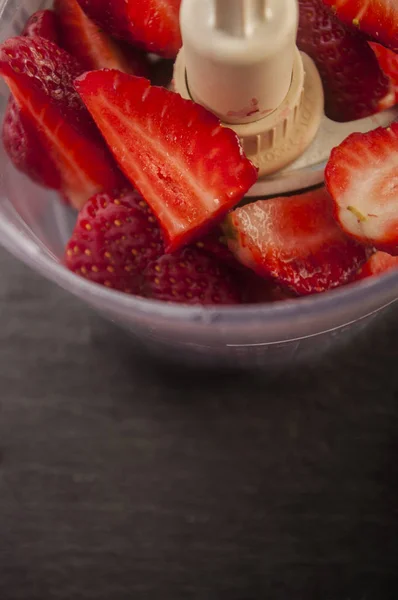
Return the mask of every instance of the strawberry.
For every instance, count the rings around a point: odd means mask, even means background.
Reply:
[[[323,0],[325,4],[331,7],[340,19],[346,23],[359,29],[381,43],[398,52],[398,5],[397,0]]]
[[[381,103],[390,91],[389,80],[379,67],[376,57],[369,47],[366,39],[360,33],[353,31],[334,16],[329,8],[324,5],[322,0],[299,0],[300,10],[300,16],[297,46],[314,60],[319,70],[325,88],[325,110],[328,117],[336,121],[350,121],[366,117],[379,111]]]
[[[144,274],[144,279],[141,291],[145,297],[164,301],[181,303],[193,305],[213,305],[220,304],[229,305],[242,303],[234,271],[219,263],[215,258],[196,248],[188,247],[173,255],[166,255],[149,265]]]
[[[34,13],[27,22],[23,31],[22,35],[29,37],[38,36],[43,37],[59,45],[59,25],[57,16],[53,10],[41,10]]]
[[[250,270],[243,268],[239,275],[239,282],[244,304],[265,304],[289,300],[290,299],[297,298],[297,296],[285,288],[276,283],[271,279],[265,279]]]
[[[58,189],[61,184],[59,173],[54,169],[50,168],[41,158],[44,152],[37,137],[35,129],[21,112],[12,95],[8,102],[3,124],[3,143],[6,151],[17,169],[24,172],[33,180],[47,187]],[[40,10],[31,16],[27,22],[23,31],[23,35],[29,37],[36,35],[43,37],[58,45],[59,39],[58,18],[52,10]]]
[[[59,18],[61,35],[61,46],[71,54],[76,57],[86,70],[95,70],[103,68],[114,68],[124,72],[143,76],[148,74],[148,66],[144,54],[133,48],[120,45],[88,18],[76,0],[55,0],[54,7]]]
[[[372,255],[362,268],[358,271],[357,275],[357,279],[360,280],[365,279],[369,277],[380,275],[394,269],[398,269],[398,257],[390,255],[386,253],[379,251]]]
[[[29,118],[21,111],[13,97],[11,97],[7,107],[3,123],[3,133],[2,135],[4,147],[15,167],[26,174],[35,182],[52,189],[61,189],[61,179],[58,170],[51,164],[42,157],[46,155],[46,151],[43,147],[37,135],[36,129]]]
[[[88,15],[92,19],[107,32],[116,37],[137,45],[150,52],[170,58],[175,58],[182,44],[179,22],[180,0],[78,0],[81,7]]]
[[[149,263],[159,258],[165,252],[160,228],[148,206],[137,192],[130,190],[125,190],[120,193],[111,195],[103,193],[93,196],[85,205],[79,214],[77,222],[71,238],[66,248],[66,265],[72,271],[98,284],[131,294],[138,293],[141,283],[141,275]]]
[[[75,59],[51,42],[40,37],[18,37],[7,40],[0,48],[0,72],[9,86],[21,115],[25,136],[18,138],[18,127],[10,127],[11,120],[7,120],[3,136],[7,148],[13,147],[12,157],[16,167],[38,180],[57,189],[68,198],[77,209],[94,193],[119,187],[123,179],[91,118],[73,87],[73,80],[82,73],[82,67]],[[51,171],[47,177],[42,178],[46,170]]]
[[[368,42],[374,52],[381,68],[385,74],[389,77],[391,84],[391,101],[386,103],[386,105],[382,108],[388,108],[398,103],[398,54],[375,42]]]
[[[355,133],[351,135],[338,147],[332,151],[325,174],[327,186],[335,204],[336,217],[345,232],[362,243],[372,245],[378,249],[394,255],[398,255],[398,123],[393,123],[388,129],[379,128],[365,134]]]
[[[296,294],[303,295],[326,291],[344,284],[353,279],[357,271],[367,258],[367,250],[344,234],[334,220],[331,200],[326,191],[322,189],[301,195],[256,202],[235,210],[228,218],[225,228],[230,248],[241,263],[250,268],[262,277],[273,279],[281,285],[287,287]]]
[[[197,248],[216,258],[220,262],[232,268],[241,270],[242,266],[236,259],[232,252],[229,249],[227,240],[221,228],[218,227],[214,229],[199,241],[195,243],[196,248]]]
[[[164,230],[167,242],[167,251],[172,252],[208,230],[242,199],[244,195],[257,179],[257,170],[244,155],[237,136],[231,129],[223,128],[215,116],[199,105],[163,88],[151,86],[147,80],[112,71],[98,71],[85,74],[74,83],[76,87],[123,170],[135,187],[139,189],[159,220]]]
[[[34,181],[47,187],[57,189],[61,187],[61,182],[59,174],[54,168],[49,168],[48,164],[42,158],[44,151],[37,137],[35,128],[21,112],[14,98],[11,96],[6,110],[3,125],[3,143],[6,150],[16,168],[24,172]],[[58,20],[56,14],[50,10],[42,10],[33,14],[27,22],[22,34],[27,37],[40,36],[58,44],[59,36]]]

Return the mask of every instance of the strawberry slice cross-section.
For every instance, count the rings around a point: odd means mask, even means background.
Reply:
[[[74,84],[97,124],[123,171],[148,202],[161,224],[165,233],[168,251],[173,251],[195,239],[208,230],[239,202],[257,179],[257,169],[244,155],[238,137],[232,130],[221,127],[220,122],[215,116],[197,104],[163,88],[151,87],[147,80],[112,71],[103,70],[84,74]]]
[[[22,118],[22,130],[8,126],[4,133],[6,145],[14,143],[12,158],[16,166],[29,175],[34,170],[37,181],[46,169],[54,171],[51,177],[42,177],[42,182],[59,190],[76,208],[80,208],[89,197],[98,191],[110,191],[121,185],[124,180],[89,114],[73,86],[74,79],[82,73],[82,67],[73,57],[48,40],[37,36],[10,38],[0,48],[0,74],[7,82]],[[16,145],[18,130],[23,136],[19,149]]]
[[[391,48],[398,52],[398,5],[397,0],[323,0],[326,5],[330,6],[341,20],[371,36],[377,41]]]
[[[358,270],[367,259],[370,253],[366,248],[344,234],[335,221],[333,214],[333,204],[325,188],[301,195],[261,201],[239,208],[229,215],[225,228],[230,248],[240,262],[261,276],[275,281],[299,295],[305,295],[323,292],[340,286],[353,280]]]
[[[181,0],[78,0],[81,7],[88,15],[92,19],[105,31],[116,37],[137,45],[150,52],[170,58],[174,58],[182,44],[179,22],[179,13]]]
[[[398,103],[398,54],[380,44],[373,42],[368,42],[374,52],[381,68],[390,80],[391,88],[390,100],[384,108],[388,108],[393,105]]]
[[[144,53],[124,43],[119,43],[102,30],[87,16],[80,6],[77,0],[55,0],[54,7],[59,19],[59,28],[61,41],[60,45],[71,54],[76,57],[86,70],[94,70],[104,68],[112,68],[140,76],[147,75],[149,67]]]
[[[356,133],[351,135],[338,147],[332,151],[326,170],[326,183],[335,204],[335,210],[338,221],[346,233],[359,241],[372,245],[378,249],[398,256],[398,123],[394,123],[387,129],[379,128],[365,134]]]

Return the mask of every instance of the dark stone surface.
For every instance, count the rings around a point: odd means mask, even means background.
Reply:
[[[80,303],[0,252],[0,600],[76,600],[80,599],[133,600],[381,600],[398,598],[398,326],[396,309],[364,334],[343,353],[327,360],[322,366],[297,370],[280,380],[261,375],[173,372],[154,363],[131,346],[130,341]]]

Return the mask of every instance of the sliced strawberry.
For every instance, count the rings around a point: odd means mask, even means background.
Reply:
[[[93,193],[118,187],[124,179],[115,164],[98,131],[73,86],[73,80],[82,73],[82,67],[75,59],[51,42],[39,37],[18,37],[7,40],[0,48],[0,73],[7,82],[21,114],[26,136],[20,138],[14,137],[15,146],[11,154],[16,166],[28,174],[36,173],[34,179],[59,190],[79,209]],[[8,149],[12,143],[12,133],[19,132],[6,127],[4,138]],[[46,169],[53,171],[47,178],[42,176]]]
[[[71,54],[76,57],[86,70],[95,70],[105,68],[113,68],[124,72],[142,76],[148,74],[148,65],[143,53],[130,47],[126,50],[124,46],[120,45],[107,34],[100,29],[84,12],[76,0],[55,0],[54,7],[60,20],[61,46]]]
[[[75,85],[127,177],[142,194],[159,220],[166,234],[168,251],[173,251],[199,237],[238,203],[257,179],[257,170],[244,155],[237,136],[232,130],[221,127],[220,122],[216,117],[197,104],[183,99],[179,95],[159,87],[151,87],[147,80],[112,71],[98,71],[85,74],[76,81]]]
[[[146,297],[158,300],[195,305],[214,305],[218,304],[229,305],[242,303],[235,272],[219,262],[213,257],[198,249],[190,247],[186,248],[174,255],[166,255],[149,265],[145,272],[142,293]]]
[[[390,102],[386,102],[383,108],[388,108],[393,105],[398,103],[398,54],[379,44],[374,42],[369,42],[370,45],[376,56],[380,66],[383,71],[388,77],[390,80],[392,93]]]
[[[53,10],[40,10],[32,15],[27,22],[23,31],[22,35],[29,37],[38,36],[43,37],[59,45],[60,38],[59,37],[59,25],[57,16]]]
[[[141,285],[142,274],[149,263],[159,258],[165,252],[160,228],[150,209],[138,193],[130,190],[125,190],[117,195],[97,194],[88,201],[80,213],[72,236],[66,248],[66,264],[70,270],[96,283],[127,293],[138,293]]]
[[[376,57],[369,47],[365,37],[341,23],[324,4],[322,0],[299,0],[300,10],[300,19],[297,46],[314,60],[319,70],[325,88],[325,110],[328,117],[339,122],[350,121],[366,117],[379,111],[382,102],[388,94],[390,90],[389,80],[379,67]]]
[[[38,183],[50,188],[57,189],[61,188],[61,179],[58,171],[42,159],[45,152],[37,136],[36,129],[20,110],[14,98],[11,96],[5,113],[2,136],[5,149],[16,168],[26,173],[30,178]],[[58,20],[56,14],[50,10],[42,10],[33,14],[29,19],[23,31],[23,35],[28,37],[41,36],[57,44],[59,43],[59,35]]]
[[[398,5],[397,0],[323,0],[326,5],[331,6],[339,18],[346,23],[359,29],[384,45],[385,45],[398,52]]]
[[[386,253],[378,251],[370,257],[368,261],[365,264],[359,271],[357,275],[357,279],[359,280],[374,276],[380,275],[384,273],[394,269],[398,269],[398,257],[390,255]]]
[[[398,254],[398,123],[393,123],[389,129],[379,128],[365,134],[356,133],[351,135],[338,147],[332,151],[326,170],[326,183],[335,204],[336,217],[346,233],[358,240],[394,255]]]
[[[46,151],[37,135],[37,130],[30,120],[19,108],[13,97],[11,97],[8,104],[5,115],[3,125],[3,135],[2,135],[4,147],[15,167],[27,175],[34,181],[46,187],[53,189],[60,189],[62,184],[60,175],[57,169],[50,163],[42,158],[46,155]]]
[[[297,294],[303,295],[321,292],[343,285],[353,279],[357,271],[367,258],[367,250],[344,234],[334,220],[331,200],[326,191],[323,189],[297,196],[260,201],[237,209],[229,216],[225,227],[229,240],[229,246],[240,262],[255,271],[258,275],[273,279],[280,284],[289,288]]]
[[[142,47],[146,50],[170,58],[175,58],[182,44],[179,22],[180,0],[78,0],[84,11],[107,32],[114,36]]]

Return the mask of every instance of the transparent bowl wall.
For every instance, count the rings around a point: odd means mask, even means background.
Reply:
[[[192,308],[149,301],[117,293],[89,283],[68,272],[61,264],[64,246],[73,227],[75,215],[58,201],[55,195],[33,184],[13,168],[1,146],[0,151],[0,241],[13,254],[46,277],[80,298],[109,319],[121,326],[155,354],[176,361],[217,366],[292,365],[298,361],[318,357],[335,346],[339,340],[345,340],[367,325],[374,316],[398,298],[398,271],[319,296],[274,304],[215,309]],[[49,6],[50,2],[35,0],[0,0],[0,41],[19,33],[29,15],[37,9]],[[6,86],[1,82],[0,95],[0,118],[4,113],[8,96]]]

